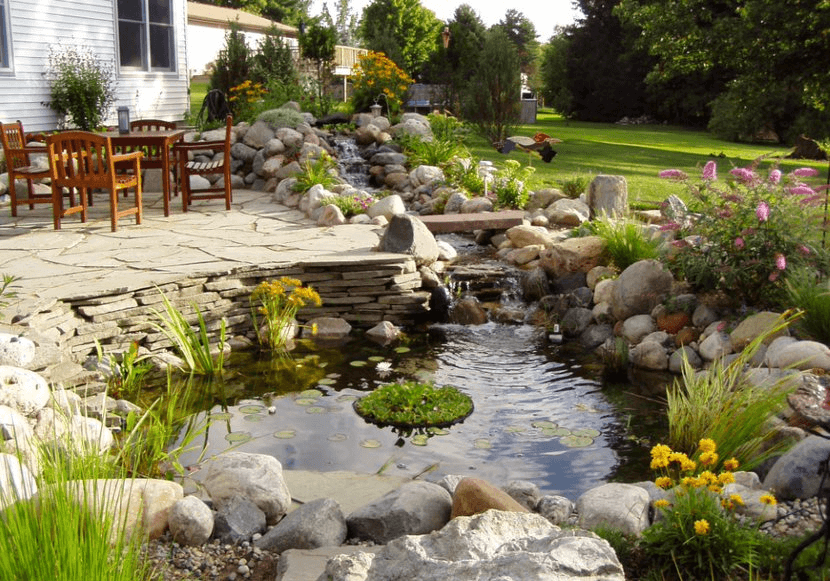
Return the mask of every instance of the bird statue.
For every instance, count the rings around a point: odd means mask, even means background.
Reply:
[[[551,137],[543,133],[537,133],[533,138],[522,136],[508,136],[499,149],[500,153],[507,154],[514,149],[518,148],[529,153],[534,152],[538,153],[545,162],[549,163],[558,153],[552,148],[552,144],[561,143],[561,139]]]

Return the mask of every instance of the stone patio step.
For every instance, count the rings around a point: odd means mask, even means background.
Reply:
[[[467,214],[447,214],[419,216],[419,218],[433,234],[465,232],[490,229],[497,230],[505,230],[522,223],[525,215],[523,210],[507,210],[496,212],[486,212]]]

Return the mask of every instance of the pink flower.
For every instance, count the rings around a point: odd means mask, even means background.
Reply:
[[[810,254],[811,253],[810,249],[806,246],[802,244],[798,248],[799,252],[804,255],[806,256]]]
[[[817,193],[811,188],[802,184],[800,184],[795,186],[788,188],[788,192],[793,195],[808,196],[813,196]]]
[[[782,174],[781,170],[777,169],[773,169],[770,173],[769,175],[769,179],[770,183],[774,184],[778,184],[782,178]]]
[[[804,167],[802,168],[798,168],[792,171],[791,175],[795,177],[813,177],[819,174],[818,170],[810,167]]]
[[[758,205],[756,209],[756,216],[760,222],[764,222],[768,220],[770,213],[770,207],[766,202],[762,201]]]
[[[705,165],[703,170],[702,179],[705,180],[712,181],[717,180],[717,171],[716,162],[709,160]]]
[[[659,228],[660,231],[669,231],[680,230],[681,228],[680,224],[673,222],[668,222],[668,223],[661,225]]]
[[[743,249],[745,245],[744,239],[742,237],[738,237],[734,240],[734,244],[737,249]]]
[[[779,270],[785,270],[787,262],[786,261],[786,257],[781,253],[776,253],[775,258],[776,268]]]
[[[753,182],[757,180],[757,175],[751,170],[747,168],[733,168],[729,173],[737,178],[741,183],[748,184]]]
[[[678,169],[668,169],[660,171],[658,175],[660,178],[680,180],[684,180],[688,177],[686,173]]]
[[[777,271],[773,271],[768,277],[768,281],[772,282],[776,281],[780,274],[780,271],[775,270]]]

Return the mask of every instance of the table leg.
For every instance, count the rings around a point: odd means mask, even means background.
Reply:
[[[161,146],[162,164],[162,184],[163,194],[164,216],[169,218],[170,210],[170,186],[169,151],[169,146],[165,140]]]

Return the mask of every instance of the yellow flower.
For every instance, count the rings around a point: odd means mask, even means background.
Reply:
[[[729,498],[730,500],[731,501],[737,505],[742,506],[744,505],[744,502],[742,498],[739,494],[731,494]]]
[[[718,475],[718,482],[722,485],[730,484],[735,482],[734,473],[726,471],[728,472],[723,472]]]
[[[769,494],[763,494],[759,499],[760,502],[768,505],[773,506],[777,504],[777,501],[773,495]]]
[[[656,486],[662,489],[668,489],[672,487],[673,483],[672,479],[668,477],[662,476],[664,477],[658,477],[655,481]]]
[[[700,473],[699,476],[700,481],[708,485],[717,484],[718,482],[718,478],[715,474],[708,470],[707,470]]]
[[[728,471],[732,471],[736,470],[739,466],[739,464],[738,460],[733,457],[725,461],[723,465],[724,469]]]
[[[715,452],[716,448],[716,444],[713,439],[704,438],[699,441],[699,447],[702,452]]]
[[[722,491],[722,487],[716,484],[712,484],[708,485],[708,490],[716,494],[720,494]]]
[[[686,458],[681,461],[681,470],[683,471],[690,472],[695,470],[697,465],[693,460]]]
[[[702,519],[694,522],[695,533],[702,536],[706,535],[710,530],[710,525],[708,521],[704,519]]]
[[[668,459],[664,458],[654,458],[650,464],[650,469],[655,470],[668,467]]]
[[[678,452],[671,452],[668,458],[670,462],[673,462],[678,464],[682,464],[683,462],[688,460],[688,456],[684,453]]]
[[[700,461],[703,466],[711,466],[717,463],[719,457],[717,453],[708,451],[704,451],[700,456]]]
[[[670,506],[670,502],[668,500],[664,499],[659,499],[654,502],[654,507],[659,509],[660,508],[666,508]]]
[[[668,446],[662,444],[658,444],[653,447],[650,452],[652,458],[664,458],[668,459],[672,451]]]

